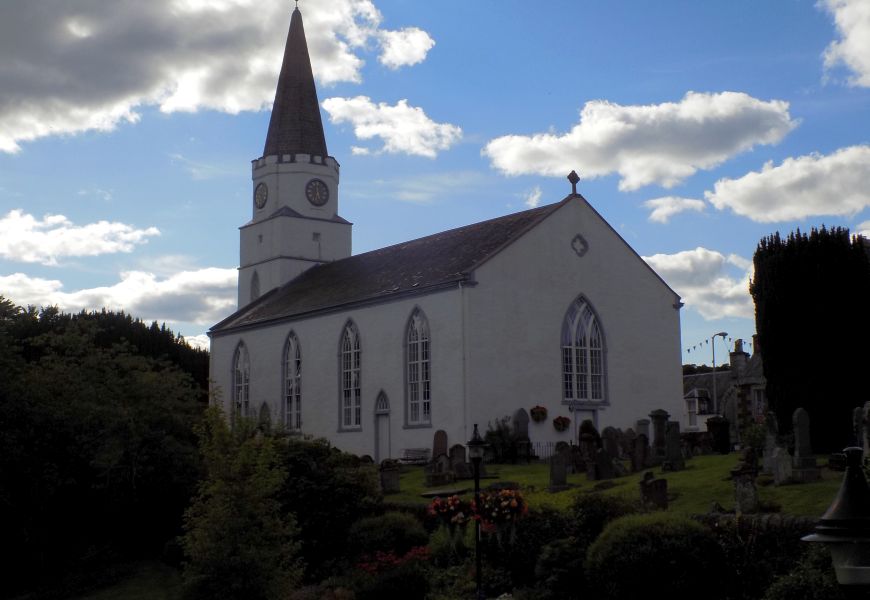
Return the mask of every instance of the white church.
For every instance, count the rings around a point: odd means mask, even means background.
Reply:
[[[401,457],[406,449],[431,447],[435,431],[446,431],[450,445],[469,440],[476,422],[484,433],[489,422],[535,407],[546,408],[546,418],[528,423],[531,442],[575,441],[579,423],[589,418],[599,427],[629,428],[658,408],[685,424],[682,395],[679,296],[660,278],[578,192],[555,203],[352,256],[352,224],[339,216],[339,164],[328,152],[299,8],[293,13],[263,155],[252,162],[252,219],[240,228],[239,309],[210,329],[213,396],[228,415],[252,417],[301,434],[327,438],[339,449],[380,459]],[[561,432],[553,422],[559,416],[571,421]]]

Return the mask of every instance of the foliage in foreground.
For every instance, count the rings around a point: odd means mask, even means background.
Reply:
[[[210,408],[199,431],[206,474],[195,499],[185,516],[184,550],[187,557],[184,568],[184,596],[189,599],[242,600],[277,600],[286,598],[301,579],[303,568],[298,558],[299,544],[295,541],[296,525],[293,515],[282,510],[280,495],[288,477],[281,456],[281,441],[271,436],[255,435],[243,425],[231,432],[220,410]]]

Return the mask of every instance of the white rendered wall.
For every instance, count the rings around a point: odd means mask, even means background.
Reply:
[[[296,335],[302,351],[302,433],[329,439],[337,448],[357,454],[375,455],[375,401],[383,389],[390,401],[389,436],[391,457],[400,457],[405,448],[431,447],[434,431],[445,429],[450,444],[463,443],[468,439],[463,420],[461,372],[462,360],[459,290],[451,289],[427,295],[407,298],[349,311],[289,322],[213,338],[211,342],[211,375],[225,411],[229,415],[232,396],[232,362],[238,341],[244,341],[249,352],[251,367],[250,402],[254,419],[262,402],[269,403],[273,424],[281,420],[283,348],[291,329]],[[428,320],[431,340],[431,368],[432,422],[431,427],[411,428],[405,426],[405,339],[407,323],[415,307],[422,309]],[[357,431],[339,431],[339,345],[344,326],[351,318],[359,330],[361,348],[362,427]]]
[[[530,423],[531,441],[572,440],[578,420],[563,404],[561,340],[562,321],[571,303],[582,293],[597,312],[606,342],[606,369],[609,406],[603,407],[596,416],[599,431],[608,425],[625,429],[660,407],[685,426],[687,417],[682,395],[679,311],[674,307],[677,297],[584,201],[576,197],[475,271],[478,285],[467,289],[468,383],[469,418],[484,430],[487,422],[539,404],[548,408],[548,419],[542,423]],[[557,433],[551,419],[561,414],[573,420],[567,432]],[[572,248],[572,241],[578,233],[588,242],[588,251],[580,258]]]

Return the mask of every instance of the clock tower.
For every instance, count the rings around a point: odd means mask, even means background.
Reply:
[[[238,291],[238,306],[242,307],[273,289],[287,283],[312,266],[348,257],[351,253],[351,224],[338,215],[339,164],[327,151],[317,95],[300,11],[296,7],[292,16],[263,155],[252,162],[252,219],[240,228],[240,261]]]

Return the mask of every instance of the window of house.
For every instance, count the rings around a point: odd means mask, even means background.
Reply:
[[[409,425],[422,425],[431,423],[431,380],[430,357],[430,337],[428,323],[424,314],[417,308],[409,320],[406,337],[407,421]]]
[[[341,341],[340,363],[341,379],[341,427],[345,429],[361,428],[361,395],[360,372],[361,359],[359,334],[355,325],[350,321],[344,329]]]
[[[294,332],[290,332],[285,345],[283,365],[284,373],[283,399],[284,425],[289,431],[299,431],[302,427],[301,404],[301,387],[302,365],[300,345]]]
[[[237,346],[233,361],[233,414],[237,417],[246,417],[250,416],[250,362],[248,352],[243,342]]]
[[[602,331],[594,311],[585,298],[580,297],[570,307],[563,322],[562,335],[563,391],[564,399],[594,402],[602,402],[606,400],[606,348]]]

